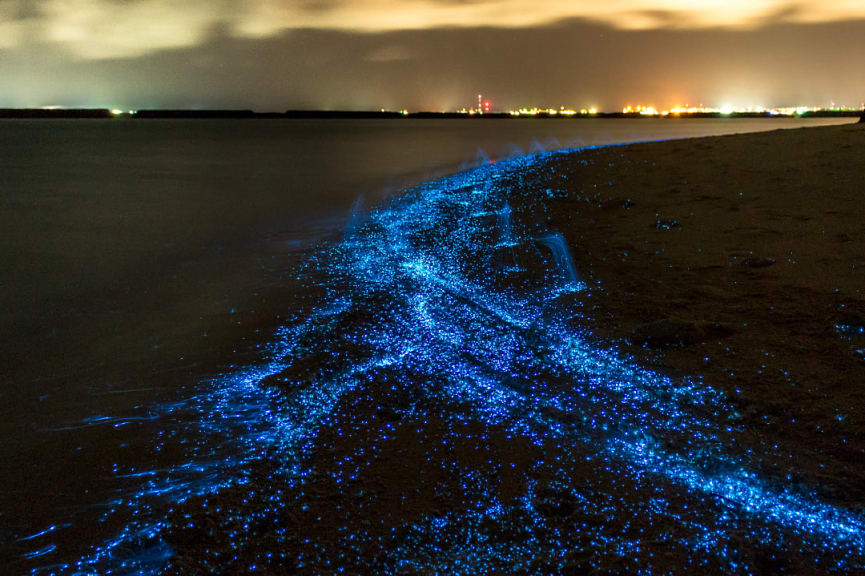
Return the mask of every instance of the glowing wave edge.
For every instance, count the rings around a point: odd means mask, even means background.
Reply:
[[[614,347],[599,347],[576,321],[593,289],[580,278],[562,236],[544,224],[545,199],[567,192],[534,189],[532,173],[550,169],[551,157],[581,152],[568,150],[509,159],[418,186],[363,217],[354,217],[343,239],[314,253],[298,274],[310,277],[312,301],[278,332],[266,363],[227,374],[187,402],[161,408],[163,418],[178,412],[195,414],[195,432],[207,440],[190,447],[189,463],[182,469],[142,473],[142,488],[118,505],[141,512],[123,532],[74,565],[49,567],[36,573],[159,573],[171,552],[160,536],[173,525],[155,516],[153,501],[167,501],[177,506],[193,498],[250,483],[249,468],[262,459],[277,463],[268,481],[292,489],[304,484],[310,472],[307,461],[320,431],[330,425],[341,401],[385,375],[389,388],[408,388],[419,403],[399,409],[414,416],[450,418],[422,406],[458,405],[470,417],[544,451],[547,445],[571,459],[569,465],[545,462],[559,480],[545,485],[527,476],[523,496],[504,503],[484,479],[470,469],[462,471],[473,502],[459,513],[437,515],[413,526],[412,535],[400,549],[386,550],[379,571],[397,573],[413,568],[427,573],[554,572],[575,564],[574,533],[589,553],[576,559],[587,569],[610,565],[604,559],[616,554],[629,574],[682,573],[701,565],[732,574],[760,572],[749,556],[740,554],[731,536],[744,537],[775,555],[798,551],[814,558],[815,570],[844,573],[865,568],[865,522],[858,514],[821,502],[815,495],[764,480],[755,470],[759,454],[736,449],[737,415],[722,394],[694,379],[675,380],[640,366]],[[691,550],[690,566],[655,565],[640,554],[647,545],[639,536],[605,531],[605,523],[623,510],[644,524],[676,527],[652,536]],[[575,461],[623,482],[603,490],[587,481],[582,491],[569,477]],[[485,523],[512,523],[518,518],[518,539],[502,543],[484,532]],[[266,501],[244,513],[265,516],[288,505],[272,492]],[[356,467],[332,472],[347,479],[363,472]],[[446,533],[459,535],[447,546],[435,544]],[[253,535],[234,534],[239,549]],[[533,563],[540,554],[546,560],[542,571]],[[565,501],[566,519],[555,517]]]

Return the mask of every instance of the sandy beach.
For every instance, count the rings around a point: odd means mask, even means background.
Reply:
[[[286,438],[298,444],[296,460],[262,459],[243,484],[176,508],[166,540],[175,552],[165,573],[380,574],[853,574],[862,569],[865,507],[865,223],[862,212],[865,184],[865,125],[848,125],[587,149],[514,161],[500,172],[494,164],[416,192],[373,215],[332,254],[344,276],[326,290],[333,305],[309,316],[282,368],[265,379],[289,396]]]
[[[602,339],[629,343],[628,352],[672,375],[700,376],[708,386],[722,390],[732,399],[755,445],[776,444],[794,460],[769,463],[763,474],[789,475],[832,499],[858,509],[865,507],[865,466],[865,341],[860,333],[865,321],[865,224],[861,213],[865,184],[865,125],[784,131],[593,150],[576,155],[589,166],[565,158],[555,164],[556,172],[579,184],[568,189],[591,202],[565,198],[550,205],[552,225],[565,232],[580,270],[602,287],[591,295],[590,328]]]

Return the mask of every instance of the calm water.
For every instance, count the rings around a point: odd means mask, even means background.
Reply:
[[[190,396],[208,379],[235,366],[253,363],[286,312],[286,302],[296,289],[291,268],[316,241],[340,234],[355,205],[369,207],[405,185],[499,158],[546,149],[851,122],[847,120],[770,120],[246,121],[0,121],[0,463],[0,568],[7,564],[13,573],[75,560],[117,530],[107,510],[142,482],[136,471],[183,464],[186,446],[196,440],[181,433],[155,408]]]

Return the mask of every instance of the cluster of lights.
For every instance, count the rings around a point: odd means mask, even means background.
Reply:
[[[752,106],[742,107],[726,105],[721,107],[692,106],[687,105],[675,106],[668,109],[662,109],[649,105],[627,105],[620,112],[629,115],[656,116],[671,116],[705,114],[718,114],[722,115],[741,114],[766,114],[774,116],[799,116],[810,113],[835,112],[855,112],[861,109],[865,109],[865,104],[860,109],[843,106],[819,107],[813,106],[778,107],[770,108],[762,106]],[[511,116],[558,116],[595,115],[599,113],[597,108],[584,108],[577,110],[564,107],[557,109],[532,107],[508,111]]]
[[[653,116],[659,114],[658,110],[652,106],[646,106],[638,105],[636,106],[626,106],[622,112],[626,114],[632,114],[649,115]]]
[[[622,114],[649,116],[671,116],[705,114],[731,115],[736,114],[766,114],[774,116],[799,116],[811,113],[819,113],[834,112],[847,113],[865,110],[865,102],[858,108],[833,104],[829,107],[811,106],[778,107],[748,106],[743,107],[739,106],[726,105],[719,107],[679,105],[666,109],[661,109],[651,105],[628,105],[621,109]],[[558,108],[525,107],[508,111],[510,115],[516,117],[557,116],[590,116],[599,114],[597,107],[575,109],[562,106]],[[464,108],[459,112],[473,115],[477,110]]]
[[[154,411],[168,419],[188,422],[182,433],[190,442],[189,462],[182,467],[134,472],[144,482],[138,491],[111,504],[132,514],[128,528],[75,565],[51,568],[51,572],[157,573],[171,553],[161,536],[175,529],[159,512],[195,497],[248,486],[244,502],[231,519],[234,526],[253,526],[292,507],[291,491],[311,480],[310,463],[321,429],[339,436],[363,433],[334,425],[351,418],[350,394],[377,387],[408,392],[413,404],[395,408],[401,418],[443,422],[442,437],[429,438],[431,458],[447,458],[446,446],[484,440],[467,434],[463,421],[472,420],[530,444],[544,455],[539,464],[560,480],[550,485],[526,477],[523,495],[507,503],[497,494],[496,481],[465,462],[434,462],[459,471],[464,496],[457,506],[413,519],[402,542],[381,549],[375,573],[422,572],[460,574],[531,570],[537,561],[564,562],[578,540],[592,552],[586,571],[626,566],[638,573],[653,574],[650,543],[608,527],[639,524],[665,546],[686,553],[691,572],[753,573],[759,569],[735,551],[735,534],[781,556],[792,550],[837,562],[840,569],[865,569],[865,521],[858,515],[762,479],[755,471],[762,455],[752,450],[738,451],[736,414],[723,395],[697,380],[673,379],[643,367],[615,349],[600,346],[570,320],[591,311],[584,303],[602,286],[586,284],[574,264],[566,237],[547,227],[548,200],[569,194],[562,188],[544,186],[564,153],[571,162],[589,162],[571,151],[517,157],[419,186],[368,215],[354,214],[342,240],[313,253],[300,273],[318,295],[279,332],[266,364],[239,368],[190,401]],[[380,455],[377,443],[335,464],[328,472],[336,485],[358,488],[365,469]],[[338,549],[308,551],[309,557],[283,558],[269,549],[253,560],[256,567],[284,568],[314,558],[333,563],[352,551],[352,543]],[[261,535],[247,529],[230,533],[233,555],[255,547]],[[263,492],[250,482],[249,470],[257,460],[275,464]],[[333,526],[349,532],[353,543],[368,537],[363,526]],[[38,551],[48,549],[51,530],[33,538]],[[586,478],[572,478],[576,461],[591,471]],[[598,202],[594,196],[570,195],[575,201]],[[495,534],[519,534],[518,538],[497,541]],[[196,530],[194,514],[187,514],[189,530]],[[568,517],[560,517],[561,501],[567,502]]]
[[[492,112],[492,103],[489,99],[484,99],[482,94],[478,94],[477,99],[477,106],[469,108],[464,107],[458,112],[462,114],[479,115],[488,114]]]
[[[529,117],[541,115],[550,116],[557,116],[594,115],[598,114],[597,108],[584,108],[579,110],[563,107],[558,108],[560,109],[550,108],[543,109],[535,107],[531,108],[521,108],[517,110],[508,111],[511,116],[527,116]]]
[[[769,108],[762,106],[752,106],[742,107],[727,105],[720,107],[691,106],[687,105],[681,106],[676,106],[669,109],[660,110],[652,106],[627,106],[622,109],[623,114],[637,114],[649,116],[670,116],[697,114],[718,114],[722,115],[741,114],[768,114],[774,116],[795,116],[810,113],[835,112],[855,112],[860,109],[843,106],[819,107],[811,106],[777,107]]]

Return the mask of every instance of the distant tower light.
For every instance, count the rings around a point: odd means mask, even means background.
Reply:
[[[483,114],[483,107],[482,103],[483,101],[482,94],[478,94],[478,105],[477,110],[479,114]]]
[[[491,109],[491,101],[487,100],[483,101],[483,112],[485,113],[489,113]]]

